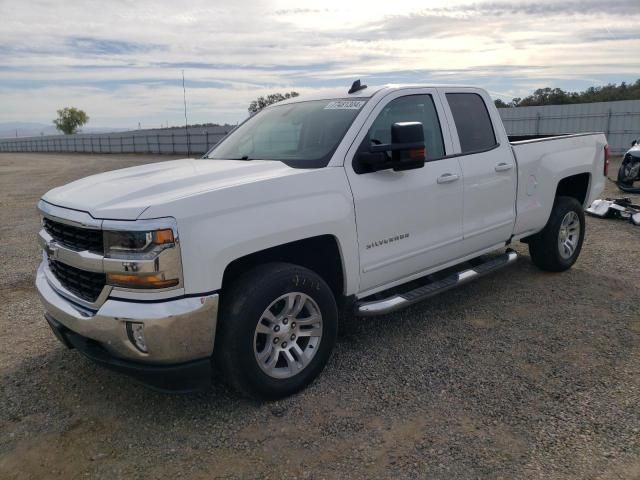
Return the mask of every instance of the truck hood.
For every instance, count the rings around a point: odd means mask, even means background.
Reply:
[[[42,197],[44,201],[59,206],[87,212],[95,218],[104,219],[135,220],[148,208],[203,192],[227,188],[232,186],[300,173],[305,170],[291,168],[281,162],[256,160],[247,161],[182,159],[143,165],[90,176],[51,190]]]

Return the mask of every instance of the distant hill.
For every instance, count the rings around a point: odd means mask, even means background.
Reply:
[[[42,133],[45,135],[51,135],[56,133],[56,128],[52,125],[43,124],[32,122],[8,122],[4,123],[0,123],[0,138],[13,137],[17,137],[36,136]]]
[[[0,124],[0,138],[30,137],[44,135],[55,135],[60,133],[53,124],[45,124],[33,122],[5,122]],[[88,128],[83,128],[81,133],[96,133],[119,132],[130,130],[131,129],[115,128],[98,128],[86,127]]]

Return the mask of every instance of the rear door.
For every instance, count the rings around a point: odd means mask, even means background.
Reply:
[[[360,258],[360,292],[370,293],[448,261],[457,256],[462,238],[462,172],[457,158],[446,158],[452,147],[441,102],[436,89],[422,88],[396,90],[381,99],[371,112],[347,153],[345,167],[354,198]],[[423,123],[427,162],[423,168],[397,172],[391,170],[363,173],[358,173],[354,167],[354,156],[363,143],[384,144],[391,142],[391,127],[395,122],[416,122]]]
[[[517,182],[517,170],[514,157],[499,116],[490,98],[484,91],[478,89],[452,88],[443,90],[443,100],[451,128],[455,152],[458,156],[463,175],[464,206],[463,211],[463,231],[464,239],[462,249],[465,255],[481,251],[506,241],[511,237],[516,216],[515,205]],[[496,124],[501,128],[493,128]]]

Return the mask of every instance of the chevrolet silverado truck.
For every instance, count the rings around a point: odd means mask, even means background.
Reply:
[[[256,398],[271,399],[289,395],[307,386],[324,368],[336,341],[339,314],[382,315],[411,305],[513,263],[518,255],[508,247],[516,241],[527,242],[532,262],[545,271],[559,272],[570,268],[579,256],[585,233],[584,208],[602,192],[608,165],[608,146],[603,133],[509,138],[489,94],[480,88],[443,86],[387,86],[370,89],[358,82],[340,97],[295,98],[272,105],[250,117],[201,158],[166,161],[94,175],[48,191],[37,205],[43,221],[38,237],[44,254],[35,279],[50,327],[61,342],[109,368],[121,371],[159,389],[187,391],[203,387],[217,371],[235,388]]]

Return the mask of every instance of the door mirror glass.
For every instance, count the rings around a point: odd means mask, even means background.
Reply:
[[[396,171],[402,171],[424,167],[425,161],[425,146],[423,126],[421,122],[397,122],[392,125],[390,135],[391,143],[384,144],[366,137],[357,156],[357,163],[362,169],[358,173],[363,173],[389,169]]]
[[[394,163],[394,170],[399,171],[420,168],[424,166],[426,158],[424,132],[422,123],[418,122],[402,122],[393,124],[391,136],[392,140],[392,155]]]

